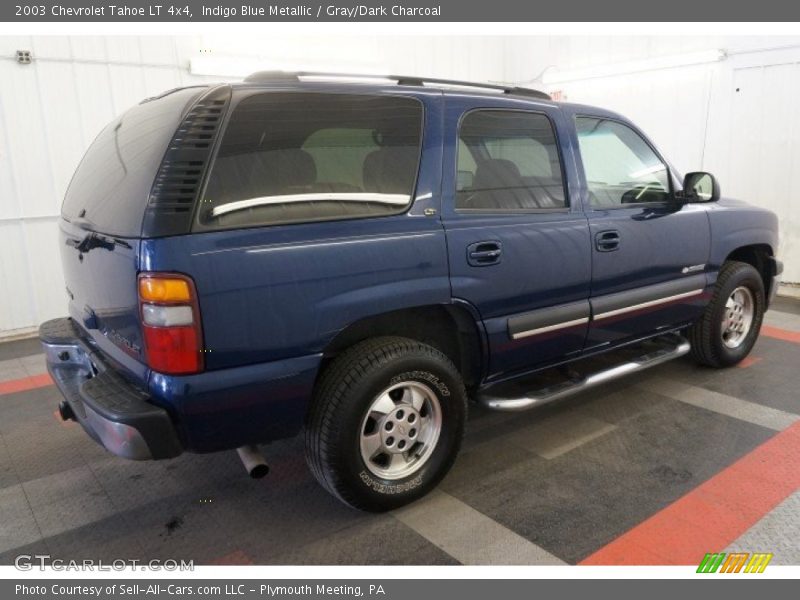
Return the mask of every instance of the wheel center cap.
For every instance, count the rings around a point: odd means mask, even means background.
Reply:
[[[379,426],[380,430],[381,440],[386,451],[393,453],[406,452],[418,441],[420,435],[421,417],[419,411],[409,405],[399,405],[396,409],[385,417]]]

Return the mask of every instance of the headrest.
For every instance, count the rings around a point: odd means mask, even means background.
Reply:
[[[366,156],[363,165],[363,186],[365,191],[388,193],[410,193],[410,188],[416,175],[417,149],[411,146],[402,146],[393,148],[383,148],[372,152]]]
[[[292,148],[272,153],[270,160],[275,162],[270,169],[277,173],[280,181],[286,186],[292,186],[309,185],[315,183],[317,176],[316,166],[313,157],[307,152],[298,148]]]
[[[516,164],[510,160],[502,159],[491,159],[481,162],[477,167],[472,188],[476,190],[492,189],[510,187],[518,187],[522,185],[522,178],[519,170]]]

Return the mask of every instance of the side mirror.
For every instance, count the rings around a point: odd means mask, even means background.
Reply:
[[[720,188],[716,179],[711,173],[705,172],[690,172],[685,175],[683,185],[683,192],[682,197],[685,202],[714,202],[720,199]]]

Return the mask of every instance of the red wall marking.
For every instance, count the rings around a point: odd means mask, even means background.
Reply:
[[[5,381],[0,382],[0,395],[9,394],[38,388],[48,386],[54,384],[49,374],[45,373],[39,375],[23,378]]]
[[[698,565],[706,553],[721,551],[800,487],[800,422],[796,422],[675,502],[584,559],[580,564],[595,565]]]

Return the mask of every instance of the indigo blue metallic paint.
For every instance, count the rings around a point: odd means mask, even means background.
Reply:
[[[575,152],[581,198],[588,218],[593,248],[591,253],[592,269],[591,297],[595,298],[651,285],[686,278],[683,268],[702,265],[700,272],[704,272],[709,259],[711,239],[706,205],[672,202],[660,204],[623,206],[607,210],[596,210],[591,206],[580,152]],[[590,324],[586,344],[587,348],[609,344],[667,327],[677,322],[691,322],[699,316],[706,302],[694,296],[660,306],[656,306],[608,319],[594,321]],[[612,112],[586,106],[567,106],[564,110],[566,118],[572,123],[579,116],[607,118],[622,123],[640,135],[669,168],[669,164],[644,133],[626,119]],[[600,232],[614,231],[620,236],[618,249],[608,252],[597,251],[594,240]],[[566,134],[573,138],[574,147],[578,148],[577,131],[571,126]],[[674,170],[670,167],[670,177],[673,189],[679,185]]]
[[[547,212],[494,214],[458,212],[455,208],[455,179],[457,156],[458,125],[466,112],[483,108],[521,110],[545,114],[554,126],[561,152],[568,198],[572,197],[576,175],[573,161],[563,159],[569,157],[570,141],[563,135],[566,125],[558,108],[550,104],[501,98],[451,94],[446,97],[442,199],[444,224],[447,234],[453,296],[473,304],[482,316],[489,343],[489,379],[543,363],[561,355],[579,352],[583,347],[587,326],[579,325],[565,329],[556,335],[511,339],[508,332],[509,317],[546,307],[588,299],[590,289],[591,270],[588,222],[579,205]],[[502,244],[502,260],[498,264],[482,267],[470,266],[466,259],[466,247],[485,240],[499,240]]]
[[[710,222],[712,244],[709,262],[713,269],[718,270],[724,261],[733,251],[744,246],[761,245],[768,245],[774,256],[778,246],[778,225],[777,216],[773,213],[738,200],[724,198],[715,203],[706,205]]]
[[[142,264],[144,270],[184,272],[192,276],[198,291],[207,353],[206,366],[210,370],[319,353],[339,331],[352,322],[376,314],[412,306],[449,303],[450,295],[445,235],[438,218],[427,217],[415,210],[387,217],[221,231],[142,241]],[[424,95],[426,127],[416,197],[435,197],[440,186],[440,96]]]
[[[142,383],[147,379],[148,369],[144,363],[143,344],[138,308],[137,281],[139,240],[116,238],[113,250],[98,246],[82,253],[73,244],[84,239],[88,232],[61,218],[59,224],[59,239],[62,267],[70,299],[68,305],[69,315],[85,332],[88,339],[131,377]]]
[[[168,376],[153,372],[149,382],[149,391],[157,404],[172,411],[176,418],[178,429],[185,447],[198,451],[212,451],[291,436],[298,432],[302,425],[321,358],[319,354],[226,369],[217,373],[209,372],[186,376]]]
[[[710,248],[709,224],[704,207],[697,205],[673,205],[675,206],[625,208],[603,211],[587,211],[592,235],[600,231],[614,230],[619,232],[620,240],[619,250],[611,252],[592,251],[592,298],[599,297],[664,282],[679,280],[688,276],[682,272],[685,267],[707,265]],[[611,342],[647,332],[674,323],[675,314],[682,312],[687,322],[699,316],[703,305],[698,305],[697,298],[690,297],[679,301],[664,308],[654,307],[645,311],[633,312],[619,319],[594,321],[590,327],[587,346]]]
[[[414,306],[450,303],[450,295],[445,234],[437,215],[424,216],[424,208],[438,207],[441,155],[441,95],[424,92],[415,95],[425,104],[425,131],[414,206],[404,214],[385,217],[211,232],[142,241],[142,270],[183,272],[192,275],[198,293],[203,322],[206,368],[219,374],[207,373],[187,378],[171,378],[154,374],[150,384],[167,403],[176,407],[191,447],[213,448],[229,439],[251,439],[257,430],[268,439],[293,434],[299,429],[313,386],[320,354],[335,336],[348,325],[367,316]],[[296,375],[287,374],[292,359],[307,365]],[[247,406],[246,418],[227,405]],[[178,393],[183,382],[190,382],[189,393]],[[279,381],[272,382],[263,370],[269,369]],[[224,390],[235,380],[233,397]]]
[[[369,86],[344,84],[285,84],[269,89],[381,94],[406,94],[420,99],[426,112],[423,146],[414,203],[406,213],[387,217],[208,232],[154,239],[124,240],[111,250],[97,247],[82,255],[66,243],[68,238],[79,239],[87,232],[62,220],[61,242],[65,276],[71,293],[70,314],[79,324],[93,311],[98,327],[86,336],[132,379],[151,393],[154,402],[168,409],[188,450],[211,451],[293,435],[302,425],[325,348],[346,326],[372,315],[418,306],[454,304],[466,308],[476,321],[480,335],[484,383],[588,355],[691,322],[708,301],[710,286],[704,295],[512,341],[509,334],[508,319],[539,309],[601,298],[607,295],[679,279],[683,267],[706,263],[707,286],[712,285],[722,262],[736,248],[757,243],[777,248],[777,224],[774,214],[735,201],[596,211],[589,208],[573,119],[576,114],[602,115],[631,124],[616,114],[594,108],[478,93],[446,92],[403,86]],[[480,108],[503,108],[545,113],[554,125],[562,158],[569,209],[531,214],[464,214],[454,209],[458,122],[467,111]],[[206,372],[176,377],[152,372],[144,365],[136,292],[136,273],[144,270],[188,273],[198,290],[206,352]],[[485,240],[502,241],[502,260],[494,266],[476,267],[467,264],[466,246]],[[609,229],[620,232],[620,250],[601,254],[594,249],[594,233]],[[234,85],[234,102],[265,87]],[[679,175],[672,171],[674,185],[679,187]]]

